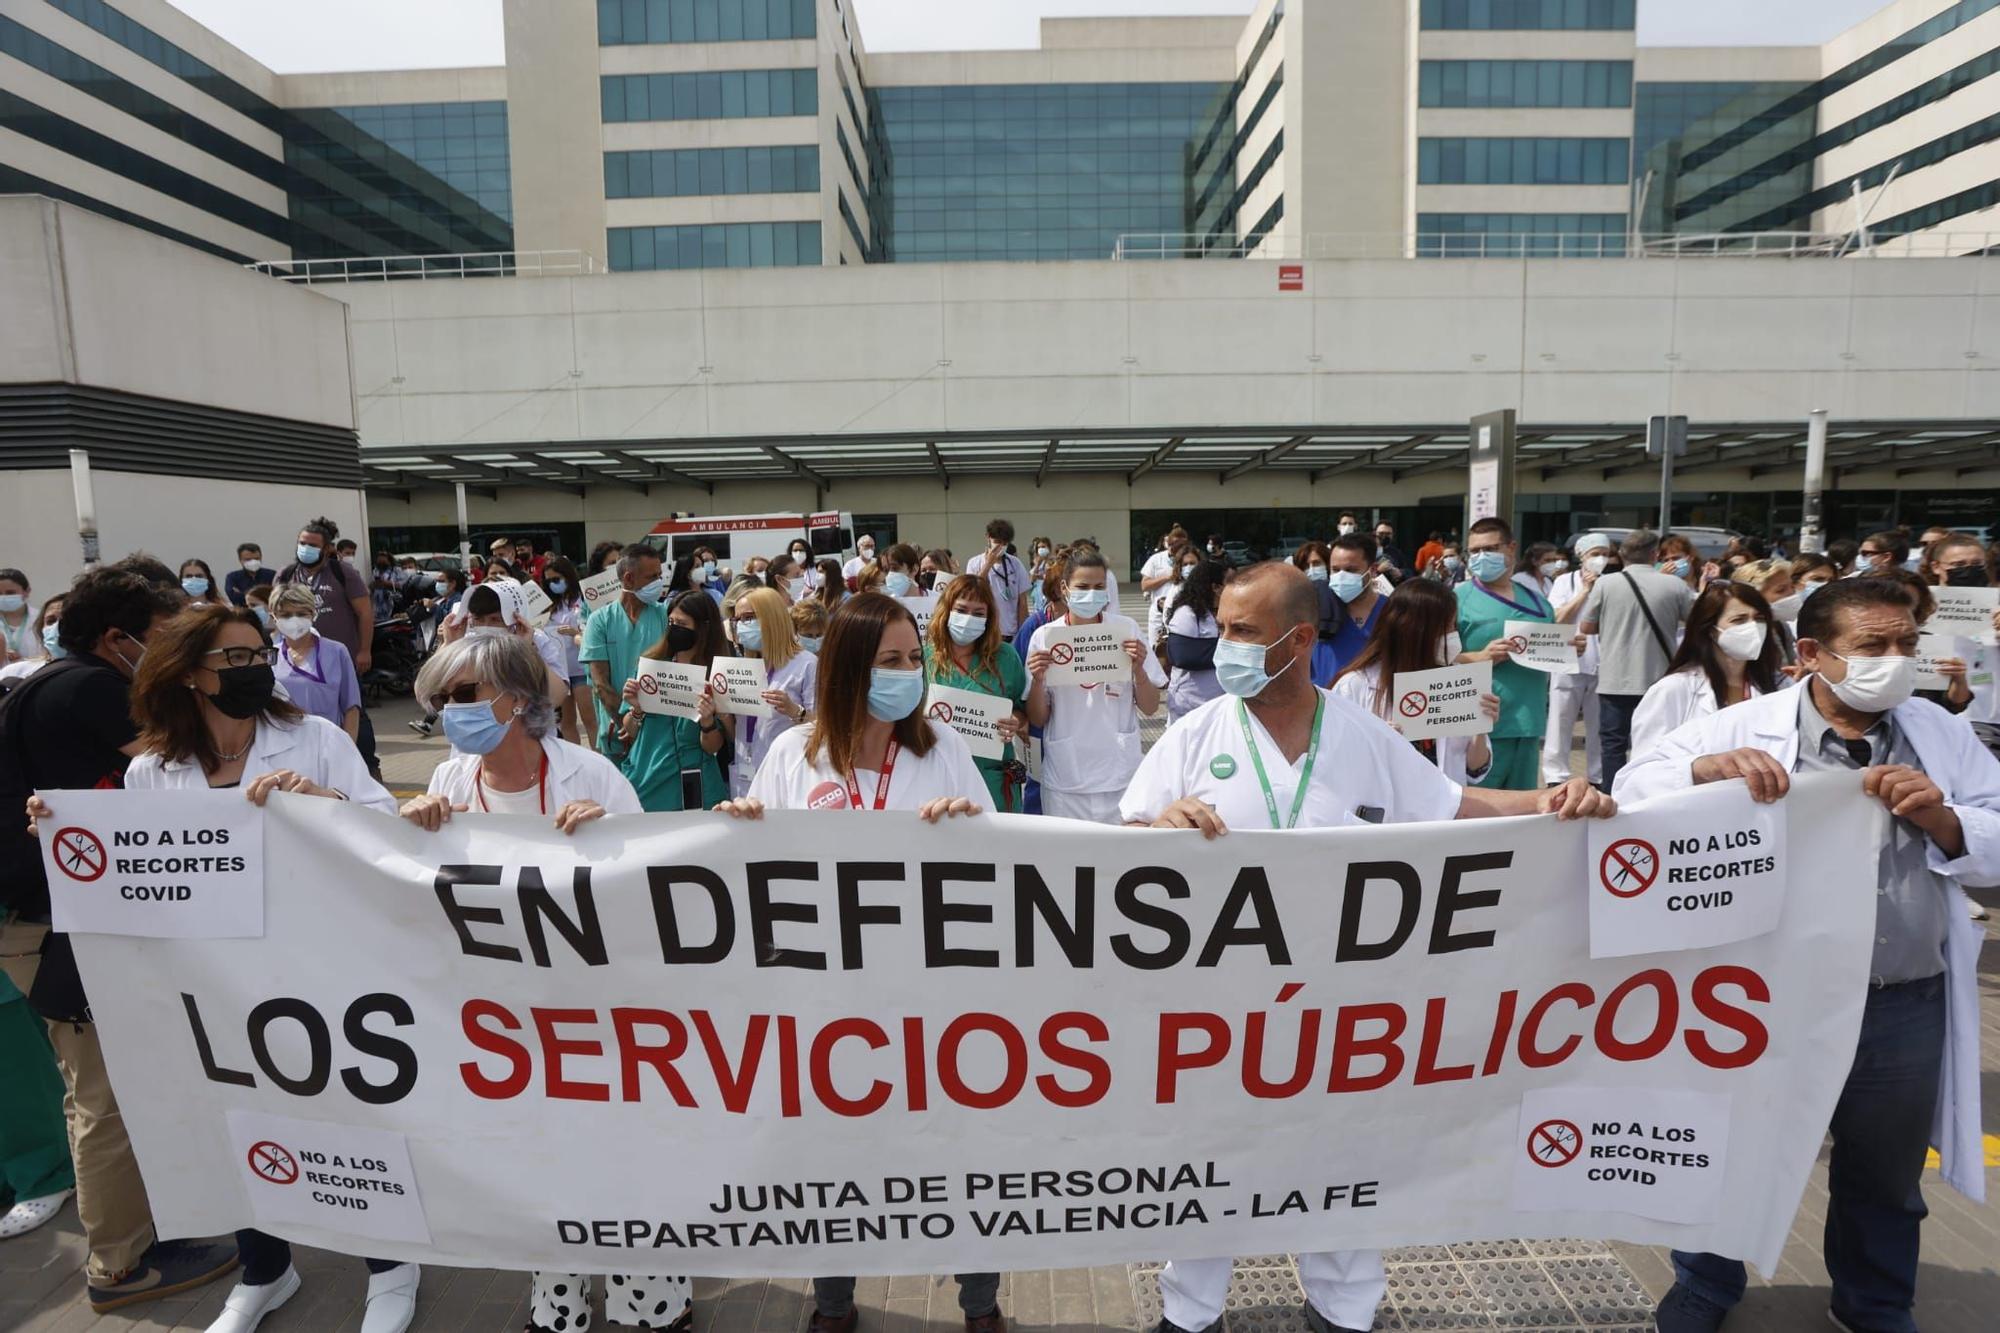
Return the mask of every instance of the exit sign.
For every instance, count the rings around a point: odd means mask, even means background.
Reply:
[[[1278,290],[1282,292],[1291,291],[1302,291],[1304,286],[1304,272],[1302,264],[1281,264],[1278,269]]]

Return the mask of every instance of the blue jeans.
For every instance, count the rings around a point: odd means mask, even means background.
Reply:
[[[1633,717],[1644,695],[1605,694],[1600,688],[1597,700],[1602,770],[1604,790],[1609,791],[1618,773],[1628,763]]]
[[[1831,1311],[1857,1333],[1916,1333],[1912,1312],[1918,1268],[1921,1223],[1927,1214],[1920,1187],[1938,1090],[1945,1035],[1945,979],[1941,976],[1869,991],[1855,1058],[1832,1117],[1828,1205],[1822,1252],[1832,1283]],[[1741,1261],[1715,1255],[1673,1252],[1677,1281],[1722,1307],[1734,1306],[1744,1295],[1747,1274]]]

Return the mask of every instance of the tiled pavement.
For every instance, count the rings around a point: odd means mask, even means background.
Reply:
[[[1497,1241],[1393,1251],[1388,1257],[1389,1293],[1376,1327],[1385,1330],[1516,1330],[1526,1333],[1630,1333],[1649,1328],[1651,1303],[1673,1280],[1662,1250],[1595,1241]],[[26,1238],[0,1243],[0,1333],[141,1333],[148,1330],[203,1329],[218,1313],[229,1284],[99,1318],[81,1301],[83,1244],[72,1208],[59,1221]],[[2000,1209],[1970,1206],[1931,1175],[1918,1318],[1925,1333],[1993,1333],[2000,1328]],[[1159,1319],[1156,1264],[1014,1273],[1003,1278],[1002,1306],[1021,1333],[1146,1329]],[[1826,1200],[1824,1163],[1814,1173],[1778,1272],[1767,1282],[1754,1276],[1751,1294],[1729,1321],[1728,1333],[1818,1333],[1826,1328],[1826,1278],[1818,1254]],[[528,1280],[523,1274],[433,1268],[425,1272],[414,1333],[508,1333],[526,1326]],[[808,1284],[801,1280],[699,1280],[695,1333],[801,1333],[808,1310]],[[357,1333],[366,1275],[354,1260],[302,1249],[297,1262],[307,1285],[288,1307],[267,1319],[260,1333]],[[864,1333],[952,1333],[960,1327],[955,1285],[949,1277],[862,1278],[857,1289]],[[1285,1255],[1240,1262],[1228,1300],[1225,1333],[1304,1333],[1296,1275]],[[1989,1193],[2000,1198],[2000,1032],[2000,948],[1990,932],[1981,970]],[[386,778],[399,791],[421,790],[444,749],[441,740],[421,741],[404,728],[414,711],[407,701],[374,711]],[[1976,895],[2000,908],[2000,891]]]

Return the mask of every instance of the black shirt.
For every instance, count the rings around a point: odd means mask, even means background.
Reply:
[[[123,674],[93,655],[85,655],[51,665],[17,687],[18,699],[9,698],[8,751],[0,759],[9,770],[7,786],[21,791],[120,788],[129,759],[120,749],[134,741],[138,733],[129,712],[129,682]],[[8,857],[11,869],[0,898],[27,917],[45,920],[49,909],[48,890],[38,848],[25,834],[25,815],[17,810],[6,811],[5,838],[28,842],[21,855]]]
[[[248,590],[253,586],[274,584],[275,572],[267,568],[261,569],[254,575],[239,567],[225,575],[224,591],[228,601],[237,606],[246,606]]]

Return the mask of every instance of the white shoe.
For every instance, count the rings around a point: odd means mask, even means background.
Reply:
[[[207,1329],[207,1333],[252,1333],[265,1316],[283,1306],[302,1287],[301,1277],[290,1265],[276,1281],[255,1286],[238,1283],[227,1298],[222,1313]]]
[[[405,1263],[383,1272],[371,1274],[368,1285],[365,1314],[360,1333],[404,1333],[413,1319],[421,1269],[417,1264]]]
[[[66,1189],[56,1193],[32,1199],[18,1200],[4,1216],[0,1216],[0,1239],[8,1239],[32,1232],[53,1219],[74,1190]]]

